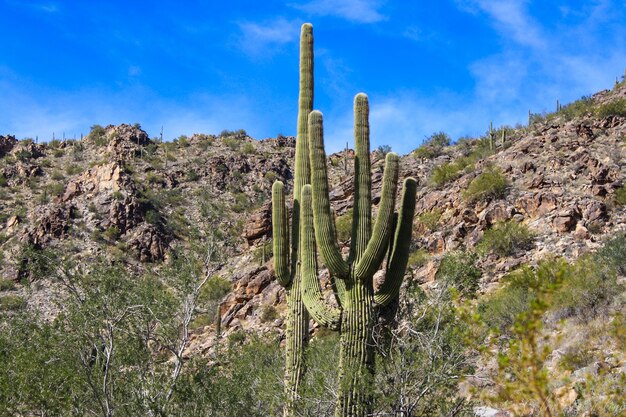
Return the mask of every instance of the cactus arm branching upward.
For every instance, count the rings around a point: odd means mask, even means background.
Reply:
[[[387,266],[384,282],[378,289],[374,296],[374,300],[378,305],[385,306],[398,297],[408,260],[411,237],[413,216],[414,216],[417,185],[416,179],[408,178],[404,182],[400,210],[391,249],[390,257]]]
[[[384,172],[380,206],[373,232],[366,249],[361,258],[358,262],[355,269],[355,276],[359,279],[366,279],[374,274],[383,260],[388,247],[388,242],[392,232],[393,217],[398,178],[399,164],[399,159],[397,154],[391,152],[387,154]]]
[[[369,151],[370,147],[369,130],[369,106],[367,94],[362,93],[358,93],[354,100],[354,124],[355,158],[354,199],[351,248],[348,262],[351,263],[359,260],[366,248],[371,235],[371,163]]]
[[[343,259],[333,233],[333,219],[330,208],[328,180],[323,138],[323,117],[320,111],[312,111],[309,116],[308,128],[311,164],[311,185],[315,189],[312,200],[314,216],[315,235],[323,259],[331,274],[340,279],[345,279],[349,274],[349,266]]]
[[[313,211],[311,205],[311,185],[304,185],[301,198],[302,203],[301,210],[301,229],[300,233],[301,241],[300,245],[302,260],[301,268],[302,290],[302,294],[303,300],[311,317],[318,323],[333,330],[337,330],[340,326],[341,314],[340,310],[327,304],[320,289],[317,271],[317,267],[315,239],[313,227]]]
[[[288,218],[285,200],[284,187],[283,182],[277,181],[273,184],[272,191],[272,214],[273,236],[273,248],[275,272],[278,283],[284,287],[288,286],[291,281],[291,276],[289,266],[289,245]]]

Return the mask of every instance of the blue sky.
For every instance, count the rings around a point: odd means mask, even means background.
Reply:
[[[418,146],[427,135],[442,130],[454,137],[482,134],[492,119],[495,125],[525,123],[529,108],[534,112],[553,110],[557,97],[562,104],[611,86],[626,67],[626,1],[603,0],[593,1],[454,0],[431,2],[383,0],[184,1],[84,1],[0,0],[0,133],[48,140],[54,131],[57,137],[86,134],[92,124],[140,123],[151,136],[157,136],[163,125],[165,139],[196,132],[211,133],[242,128],[255,138],[295,134],[298,79],[298,40],[300,24],[310,21],[315,26],[315,107],[325,114],[327,149],[336,152],[352,139],[352,99],[361,90],[370,96],[372,147],[385,144],[404,154]]]

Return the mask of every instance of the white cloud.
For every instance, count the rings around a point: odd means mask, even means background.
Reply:
[[[248,22],[242,22],[238,23],[239,27],[241,31],[241,35],[238,39],[238,46],[247,54],[253,56],[267,55],[270,52],[283,45],[297,40],[300,34],[299,23],[295,21],[290,21],[283,18],[279,18],[272,21],[262,23]]]
[[[522,45],[537,48],[542,48],[545,44],[545,35],[542,31],[540,26],[528,13],[526,9],[527,0],[503,0],[499,1],[485,0],[471,0],[460,4],[462,9],[473,12],[477,9],[489,15],[497,28],[503,36],[512,38],[516,42]],[[466,6],[472,6],[475,8],[469,8]]]
[[[295,8],[304,11],[313,15],[324,16],[331,16],[341,18],[352,22],[361,23],[374,23],[388,19],[379,10],[385,2],[381,0],[345,0],[341,1],[327,0],[312,0],[303,4],[289,4]]]

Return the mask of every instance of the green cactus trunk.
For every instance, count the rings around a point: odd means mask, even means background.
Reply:
[[[374,373],[374,352],[373,333],[375,318],[375,304],[382,307],[397,299],[407,264],[415,205],[416,181],[410,178],[405,181],[398,221],[393,221],[399,166],[399,157],[393,152],[387,153],[380,202],[375,224],[372,225],[371,169],[369,135],[369,106],[366,94],[358,94],[355,99],[355,167],[353,221],[350,253],[345,261],[337,244],[329,199],[329,191],[324,148],[322,114],[317,111],[310,112],[308,129],[311,164],[311,184],[302,188],[301,205],[302,294],[304,302],[312,318],[320,324],[333,329],[340,328],[341,336],[338,397],[336,408],[336,416],[367,416],[371,406],[371,390]],[[334,281],[340,308],[336,308],[325,303],[317,276],[317,247]],[[384,281],[375,295],[373,288],[373,276],[380,267],[386,254],[389,254]]]
[[[343,311],[341,327],[339,372],[340,371],[340,385],[338,401],[336,408],[336,416],[363,416],[368,414],[370,407],[371,389],[374,373],[374,351],[373,334],[374,314],[372,306],[374,301],[371,281],[356,280],[354,276],[351,280],[353,283],[349,288],[346,295],[346,303]]]
[[[309,316],[302,300],[301,277],[301,253],[299,249],[300,239],[299,235],[301,210],[300,198],[303,186],[310,182],[310,169],[308,151],[307,118],[312,109],[313,103],[313,33],[311,24],[304,24],[301,29],[300,48],[300,81],[296,147],[291,239],[291,246],[289,240],[289,220],[285,200],[283,183],[279,181],[274,183],[272,191],[272,215],[274,263],[277,280],[285,288],[288,307],[286,334],[285,392],[286,400],[284,411],[284,417],[295,416],[300,395],[300,385],[305,372],[304,352],[308,341],[308,330]]]

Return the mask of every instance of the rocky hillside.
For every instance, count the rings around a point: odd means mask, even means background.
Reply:
[[[173,255],[210,244],[217,248],[212,273],[231,284],[230,288],[218,304],[222,339],[238,331],[282,335],[285,310],[283,288],[274,281],[271,259],[271,185],[276,179],[291,184],[295,140],[289,136],[255,141],[243,132],[224,132],[218,136],[199,134],[165,143],[149,137],[138,125],[95,126],[90,134],[80,141],[53,141],[42,144],[0,135],[0,238],[3,311],[10,317],[12,309],[28,309],[40,312],[49,321],[59,314],[66,289],[38,265],[37,254],[60,253],[84,265],[103,258],[136,274],[164,269]],[[554,114],[535,116],[531,126],[498,129],[493,137],[467,138],[452,146],[431,141],[401,159],[401,176],[415,176],[420,184],[408,280],[419,283],[426,291],[437,287],[437,272],[445,255],[459,250],[478,251],[479,294],[491,294],[501,286],[501,277],[523,265],[534,265],[551,256],[561,256],[571,261],[602,246],[608,237],[625,230],[626,122],[626,86],[620,85],[573,104]],[[328,156],[339,237],[352,207],[351,150]],[[205,307],[194,324],[185,356],[209,355],[216,341],[212,307]],[[500,251],[484,244],[488,232],[512,224],[522,228],[531,236]],[[598,342],[597,349],[606,351],[611,370],[625,372],[624,350]],[[374,197],[381,191],[382,152],[372,153]],[[582,378],[574,378],[562,387],[562,402],[569,407],[578,397],[571,387]],[[573,326],[558,328],[565,335],[583,330]],[[329,287],[326,271],[322,273],[322,283]]]

